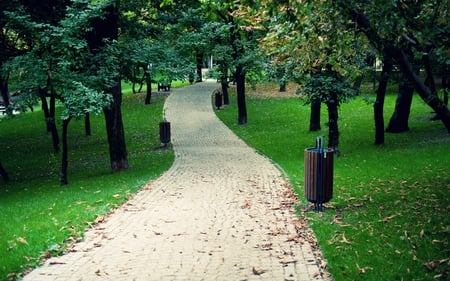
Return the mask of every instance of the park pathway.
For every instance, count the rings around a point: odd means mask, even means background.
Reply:
[[[62,256],[49,259],[44,265],[25,276],[24,280],[53,280],[57,281],[80,280],[207,280],[237,280],[323,280],[323,271],[319,265],[317,251],[309,242],[313,236],[306,224],[295,216],[294,205],[298,203],[289,186],[278,169],[267,159],[250,148],[227,128],[214,114],[211,104],[211,93],[219,86],[214,82],[208,81],[173,91],[166,101],[165,112],[167,120],[171,122],[173,147],[176,157],[172,167],[158,179],[149,183],[129,201],[115,211],[105,220],[86,232],[84,241],[75,245],[72,251]]]

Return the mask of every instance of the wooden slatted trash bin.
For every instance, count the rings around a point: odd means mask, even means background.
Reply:
[[[330,201],[333,195],[333,170],[334,150],[332,149],[322,147],[322,140],[321,138],[316,141],[316,148],[307,148],[304,152],[304,190],[305,198],[310,202],[314,203],[315,209],[316,211],[322,210],[323,204]]]

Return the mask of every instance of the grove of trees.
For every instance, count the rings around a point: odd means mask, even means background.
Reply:
[[[159,0],[155,1],[105,0],[51,0],[38,4],[29,0],[9,0],[0,2],[0,92],[8,117],[13,118],[13,110],[31,110],[38,104],[42,107],[47,130],[51,134],[55,153],[61,152],[61,184],[68,184],[67,167],[68,132],[70,119],[85,118],[86,134],[90,135],[89,114],[104,114],[108,139],[111,168],[114,172],[128,169],[128,163],[124,129],[121,112],[121,81],[127,81],[137,85],[147,84],[146,104],[151,104],[151,83],[184,79],[194,82],[202,82],[202,68],[212,55],[226,104],[230,103],[227,91],[230,80],[236,83],[238,112],[238,124],[247,124],[248,120],[245,95],[247,84],[267,80],[278,81],[281,91],[287,82],[298,83],[300,96],[311,106],[310,130],[320,130],[320,112],[322,102],[327,106],[329,131],[328,146],[339,152],[338,107],[358,94],[361,81],[373,70],[375,59],[382,64],[374,106],[375,144],[383,144],[385,131],[398,133],[409,130],[408,123],[413,92],[417,92],[450,133],[450,112],[448,107],[449,42],[448,1],[437,0],[363,1],[303,1]],[[383,105],[387,86],[396,70],[400,75],[398,95],[395,111],[386,129],[383,118]],[[11,103],[11,87],[20,94],[20,101]],[[55,116],[57,103],[64,107],[61,116]],[[5,180],[9,177],[0,162],[0,173]],[[58,129],[59,122],[62,129],[61,144]],[[441,85],[437,86],[438,77]]]

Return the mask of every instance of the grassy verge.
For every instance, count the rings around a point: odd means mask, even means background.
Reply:
[[[307,212],[306,216],[318,239],[324,254],[328,261],[328,269],[336,280],[443,280],[448,278],[450,267],[449,235],[450,231],[450,181],[449,166],[450,136],[440,122],[430,122],[430,110],[419,98],[415,96],[410,121],[410,131],[403,134],[387,134],[385,146],[374,146],[373,107],[360,98],[341,106],[339,123],[341,135],[340,142],[341,156],[335,159],[334,196],[323,213]],[[314,146],[316,136],[327,135],[326,125],[321,132],[309,132],[309,108],[304,106],[297,98],[269,98],[247,97],[248,124],[244,126],[237,125],[237,111],[233,97],[231,105],[216,113],[228,126],[248,143],[279,164],[289,176],[294,187],[302,201],[301,207],[306,208],[307,203],[303,196],[303,149]],[[395,95],[389,95],[386,100],[385,120],[389,120],[395,101]],[[327,122],[326,111],[324,106],[322,121]]]
[[[150,180],[156,178],[171,165],[174,156],[172,151],[157,150],[153,148],[160,146],[158,125],[161,120],[164,97],[154,95],[151,105],[144,105],[145,94],[125,94],[123,101],[123,116],[130,169],[126,172],[111,173],[104,121],[104,116],[91,116],[92,135],[88,137],[84,135],[84,120],[73,120],[69,127],[69,186],[59,186],[60,155],[52,152],[51,137],[45,133],[45,128],[42,112],[27,113],[16,117],[11,120],[0,119],[1,161],[9,173],[11,180],[7,183],[0,182],[0,280],[16,279],[25,268],[37,265],[42,258],[63,252],[66,244],[81,239],[84,230],[108,212],[123,202]],[[132,92],[127,85],[123,92]]]

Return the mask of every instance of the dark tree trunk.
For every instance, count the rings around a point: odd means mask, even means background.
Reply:
[[[115,172],[123,170],[128,169],[128,164],[127,153],[126,149],[124,128],[123,126],[121,110],[121,103],[122,99],[121,94],[121,88],[119,80],[117,84],[114,88],[110,89],[110,93],[113,97],[113,101],[110,107],[104,110],[106,125],[111,165],[112,171]]]
[[[329,134],[328,147],[334,149],[336,155],[339,155],[339,139],[338,118],[338,104],[335,102],[328,102],[327,104],[326,102],[328,109],[328,114]],[[337,101],[337,98],[332,99]]]
[[[62,152],[61,169],[61,173],[60,184],[63,185],[67,185],[68,183],[68,171],[67,173],[68,167],[68,126],[71,119],[72,118],[67,118],[69,119],[64,119],[62,122]]]
[[[8,86],[8,79],[10,78],[6,77],[4,79],[3,75],[0,75],[0,91],[4,106],[7,114],[12,114],[12,110],[10,107],[10,96]],[[0,63],[0,67],[1,69],[1,65]]]
[[[85,115],[84,122],[85,120],[85,132],[86,136],[90,136],[91,134],[91,129],[90,118],[90,114],[88,111]]]
[[[384,103],[386,91],[390,74],[392,70],[393,66],[391,59],[385,58],[383,61],[383,66],[377,92],[376,100],[374,104],[374,110],[375,132],[375,145],[384,144],[385,139],[384,128]]]
[[[115,86],[109,89],[105,89],[106,94],[112,95],[113,101],[109,107],[104,110],[105,119],[110,158],[112,171],[115,172],[128,169],[128,163],[123,123],[121,111],[121,104],[122,100],[121,91],[120,77],[117,77]],[[88,36],[88,43],[91,50],[95,53],[105,46],[104,39],[114,40],[118,40],[118,24],[119,12],[118,1],[114,1],[112,4],[105,8],[105,18],[98,18],[92,21],[93,29]]]
[[[46,96],[46,89],[39,88],[39,94],[41,101],[42,111],[43,109],[46,125],[46,129],[48,134],[49,132],[52,136],[52,140],[53,146],[55,152],[59,152],[59,137],[57,129],[56,124],[54,113],[54,110],[51,110],[51,104],[49,109],[49,105]]]
[[[201,52],[197,51],[196,56],[196,60],[197,78],[196,82],[202,82],[202,76],[203,58],[203,54]]]
[[[9,176],[8,174],[4,168],[1,162],[0,163],[0,174],[5,182],[9,181]]]
[[[228,90],[228,83],[221,82],[221,90],[222,88],[223,99],[224,105],[228,105],[230,104]]]
[[[140,78],[138,82],[136,82],[137,75],[139,75],[139,68],[137,68],[136,73],[133,78],[132,89],[133,94],[140,93],[142,90],[143,85],[145,77],[146,77],[146,73],[144,72],[143,76]],[[136,84],[139,84],[139,87],[136,91]]]
[[[449,87],[448,83],[448,79],[445,74],[442,78],[442,87],[444,90],[443,97],[443,101],[446,106],[448,106],[448,99],[449,101],[448,92],[448,87]]]
[[[279,92],[286,92],[286,81],[282,80],[281,82],[280,80],[279,87]]]
[[[145,104],[151,104],[152,93],[151,84],[151,76],[149,72],[151,70],[147,69],[147,72],[145,76],[146,86],[147,86],[146,93]]]
[[[236,68],[235,78],[236,77],[237,100],[238,108],[238,125],[242,125],[247,123],[247,113],[245,95],[245,74],[241,65]]]
[[[311,103],[310,122],[309,131],[317,131],[321,129],[320,121],[321,109],[321,101],[319,100],[312,100]]]
[[[395,133],[399,133],[408,131],[409,129],[408,123],[414,90],[414,87],[406,79],[402,79],[399,84],[399,89],[394,112],[391,118],[388,126],[385,132]]]
[[[223,63],[221,63],[220,66],[221,71],[220,72],[220,79],[222,92],[223,96],[223,100],[225,105],[229,105],[230,101],[229,103],[228,86],[228,70],[227,66]]]

